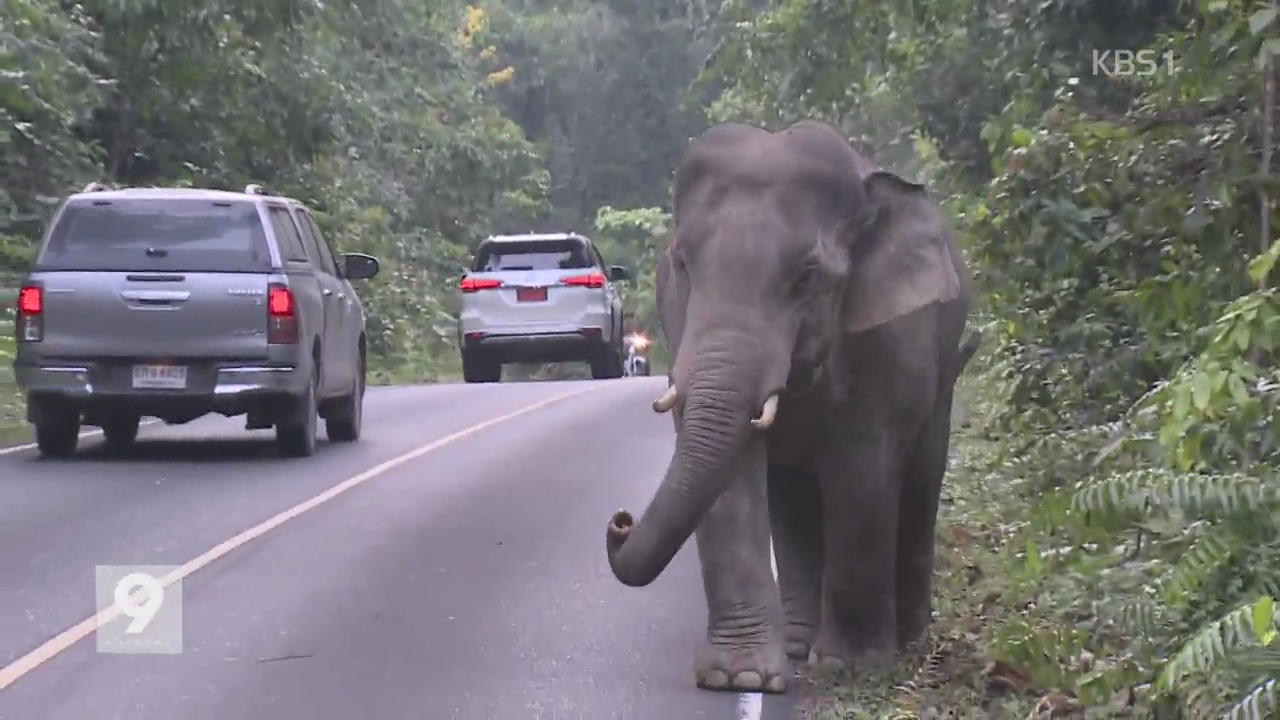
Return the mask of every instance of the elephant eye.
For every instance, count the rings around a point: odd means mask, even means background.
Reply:
[[[794,290],[796,294],[801,295],[805,294],[813,290],[819,277],[819,269],[816,262],[808,262],[802,268],[795,280]]]

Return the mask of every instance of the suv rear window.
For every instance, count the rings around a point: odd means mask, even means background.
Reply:
[[[38,269],[57,270],[236,272],[261,272],[271,270],[270,254],[258,213],[254,203],[187,199],[79,200],[66,207],[51,232],[48,244],[37,262]]]
[[[486,244],[478,251],[472,270],[479,272],[487,272],[513,270],[545,270],[589,268],[595,266],[583,242],[572,240],[549,240],[543,241],[492,242]]]

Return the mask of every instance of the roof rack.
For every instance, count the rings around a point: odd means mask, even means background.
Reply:
[[[80,191],[84,193],[95,192],[110,191],[112,188],[104,183],[96,182],[90,182]]]
[[[266,195],[267,193],[261,184],[247,184],[243,191],[245,194],[262,195]]]

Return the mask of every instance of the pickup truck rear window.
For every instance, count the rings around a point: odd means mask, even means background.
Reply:
[[[270,254],[257,210],[253,203],[186,199],[144,199],[100,200],[76,201],[66,207],[52,230],[48,243],[37,262],[37,268],[44,270],[222,272],[265,272],[271,269]]]
[[[498,242],[489,243],[481,248],[474,262],[473,271],[484,272],[528,270],[582,269],[595,266],[583,243],[575,241],[556,240],[552,241],[525,241],[504,243]]]

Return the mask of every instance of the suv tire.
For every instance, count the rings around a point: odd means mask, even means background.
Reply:
[[[140,423],[140,416],[135,414],[115,415],[105,421],[101,427],[107,447],[115,452],[126,449],[133,445],[137,437]]]
[[[463,372],[465,383],[489,383],[500,382],[502,374],[502,364],[495,359],[480,357],[472,353],[463,353]]]
[[[363,402],[366,386],[366,371],[364,355],[361,353],[353,390],[350,394],[341,398],[325,418],[327,436],[331,442],[354,442],[360,439],[362,426]]]
[[[318,424],[318,374],[313,374],[304,397],[293,399],[288,417],[276,425],[276,445],[283,454],[290,457],[307,457],[314,453],[316,445],[316,435]]]
[[[592,379],[613,379],[623,377],[625,360],[620,347],[606,346],[599,349],[590,362]]]

